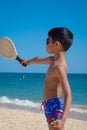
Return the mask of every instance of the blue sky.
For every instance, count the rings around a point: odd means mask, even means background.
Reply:
[[[50,56],[46,53],[45,46],[46,48],[46,43],[45,43],[47,36],[48,31],[52,28],[55,27],[66,27],[70,29],[74,34],[74,39],[73,44],[69,51],[67,53],[68,72],[71,73],[87,73],[87,1],[85,0],[61,0],[63,1],[55,0],[42,0],[44,1],[38,0],[0,0],[0,39],[1,37],[6,36],[10,37],[13,41],[17,49],[18,54],[23,58],[31,59],[32,58],[36,56],[43,57]],[[15,60],[7,60],[0,56],[0,72],[46,72],[48,67],[48,65],[34,65],[27,67],[23,67]]]

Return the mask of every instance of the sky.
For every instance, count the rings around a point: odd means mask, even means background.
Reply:
[[[46,51],[46,40],[48,32],[51,28],[58,27],[66,27],[70,29],[73,32],[74,36],[73,44],[66,54],[66,58],[68,66],[68,73],[87,73],[87,0],[61,0],[63,1],[55,0],[5,0],[0,0],[0,38],[1,38],[5,36],[9,37],[14,43],[16,47],[18,55],[22,58],[25,59],[31,59],[37,56],[40,57],[45,57],[49,56]],[[0,72],[22,72],[33,73],[31,72],[38,73],[44,73],[47,71],[48,65],[33,65],[26,67],[21,66],[16,60],[8,60],[4,59],[0,54]]]

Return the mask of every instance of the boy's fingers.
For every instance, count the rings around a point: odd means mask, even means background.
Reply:
[[[50,124],[54,127],[58,127],[58,121],[54,121]]]
[[[28,65],[24,63],[22,65],[25,67]]]
[[[27,66],[27,60],[23,60],[22,62],[21,60],[21,65],[26,66]]]
[[[23,60],[22,62],[21,60],[21,64],[26,64],[27,60]]]

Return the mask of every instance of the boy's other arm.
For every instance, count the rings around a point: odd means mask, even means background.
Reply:
[[[64,95],[64,110],[62,118],[63,121],[65,122],[66,119],[70,108],[71,106],[72,99],[70,87],[68,81],[67,74],[67,70],[61,66],[59,66],[56,70],[58,78],[59,81],[62,87]]]
[[[24,63],[27,67],[27,65],[38,64],[50,64],[52,61],[53,60],[53,56],[48,57],[44,58],[36,57],[35,58],[28,60],[24,60],[20,63],[23,65]]]

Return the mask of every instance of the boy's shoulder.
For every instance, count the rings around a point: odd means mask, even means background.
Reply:
[[[62,74],[66,73],[67,75],[67,67],[68,69],[67,64],[63,64],[61,63],[56,65],[56,69],[55,69],[57,74]]]

